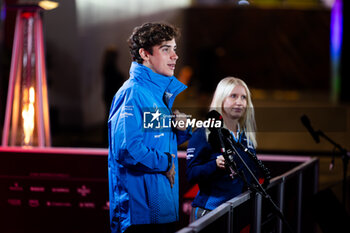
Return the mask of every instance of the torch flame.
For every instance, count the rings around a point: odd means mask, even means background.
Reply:
[[[34,109],[35,95],[35,91],[33,87],[30,87],[29,91],[29,95],[28,97],[28,92],[26,89],[24,92],[24,98],[30,101],[25,101],[23,108],[22,114],[23,122],[24,142],[25,145],[30,145],[32,139],[34,128]]]

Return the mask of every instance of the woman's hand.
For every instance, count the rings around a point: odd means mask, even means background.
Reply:
[[[221,169],[225,169],[225,160],[223,156],[221,155],[217,157],[216,162],[217,167]]]

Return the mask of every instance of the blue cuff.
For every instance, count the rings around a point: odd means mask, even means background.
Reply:
[[[171,154],[167,152],[164,153],[168,156],[168,166],[166,170],[166,172],[170,170],[172,165],[172,158],[173,158]]]

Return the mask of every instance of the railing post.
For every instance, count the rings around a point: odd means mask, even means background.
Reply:
[[[254,202],[254,213],[253,232],[256,233],[261,233],[261,221],[262,203],[262,197],[259,193],[255,193]]]
[[[303,177],[303,170],[299,172],[298,177],[298,182],[297,199],[297,231],[295,232],[300,233],[301,231],[301,224],[302,206],[302,195]]]
[[[285,180],[286,179],[282,178],[282,182],[278,185],[278,203],[279,208],[282,213],[284,212],[284,196],[285,184]],[[283,229],[283,223],[281,219],[279,218],[277,222],[277,231],[278,233],[282,233]]]
[[[231,205],[228,216],[228,229],[227,227],[228,231],[226,232],[230,233],[233,233],[233,210],[234,212],[232,205]]]
[[[312,194],[316,194],[318,192],[319,182],[319,160],[318,160],[313,164],[314,174],[314,193]]]

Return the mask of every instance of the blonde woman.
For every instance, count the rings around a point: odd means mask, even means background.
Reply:
[[[193,134],[189,142],[187,152],[187,169],[186,174],[189,182],[194,184],[198,183],[199,191],[192,204],[192,211],[190,221],[194,221],[220,205],[245,191],[245,182],[240,177],[236,176],[232,179],[229,172],[225,168],[225,162],[224,158],[208,141],[209,130],[204,128],[198,128]],[[215,110],[221,114],[224,122],[224,128],[228,129],[232,136],[232,139],[239,142],[253,154],[255,155],[255,150],[257,143],[255,133],[256,128],[253,105],[251,99],[251,94],[245,82],[240,79],[232,77],[228,77],[221,80],[218,84],[211,103],[210,110]],[[236,148],[242,156],[252,171],[257,174],[257,167],[246,153],[240,148]],[[249,182],[251,178],[248,172],[244,172]],[[244,170],[243,165],[238,162],[237,167]]]

